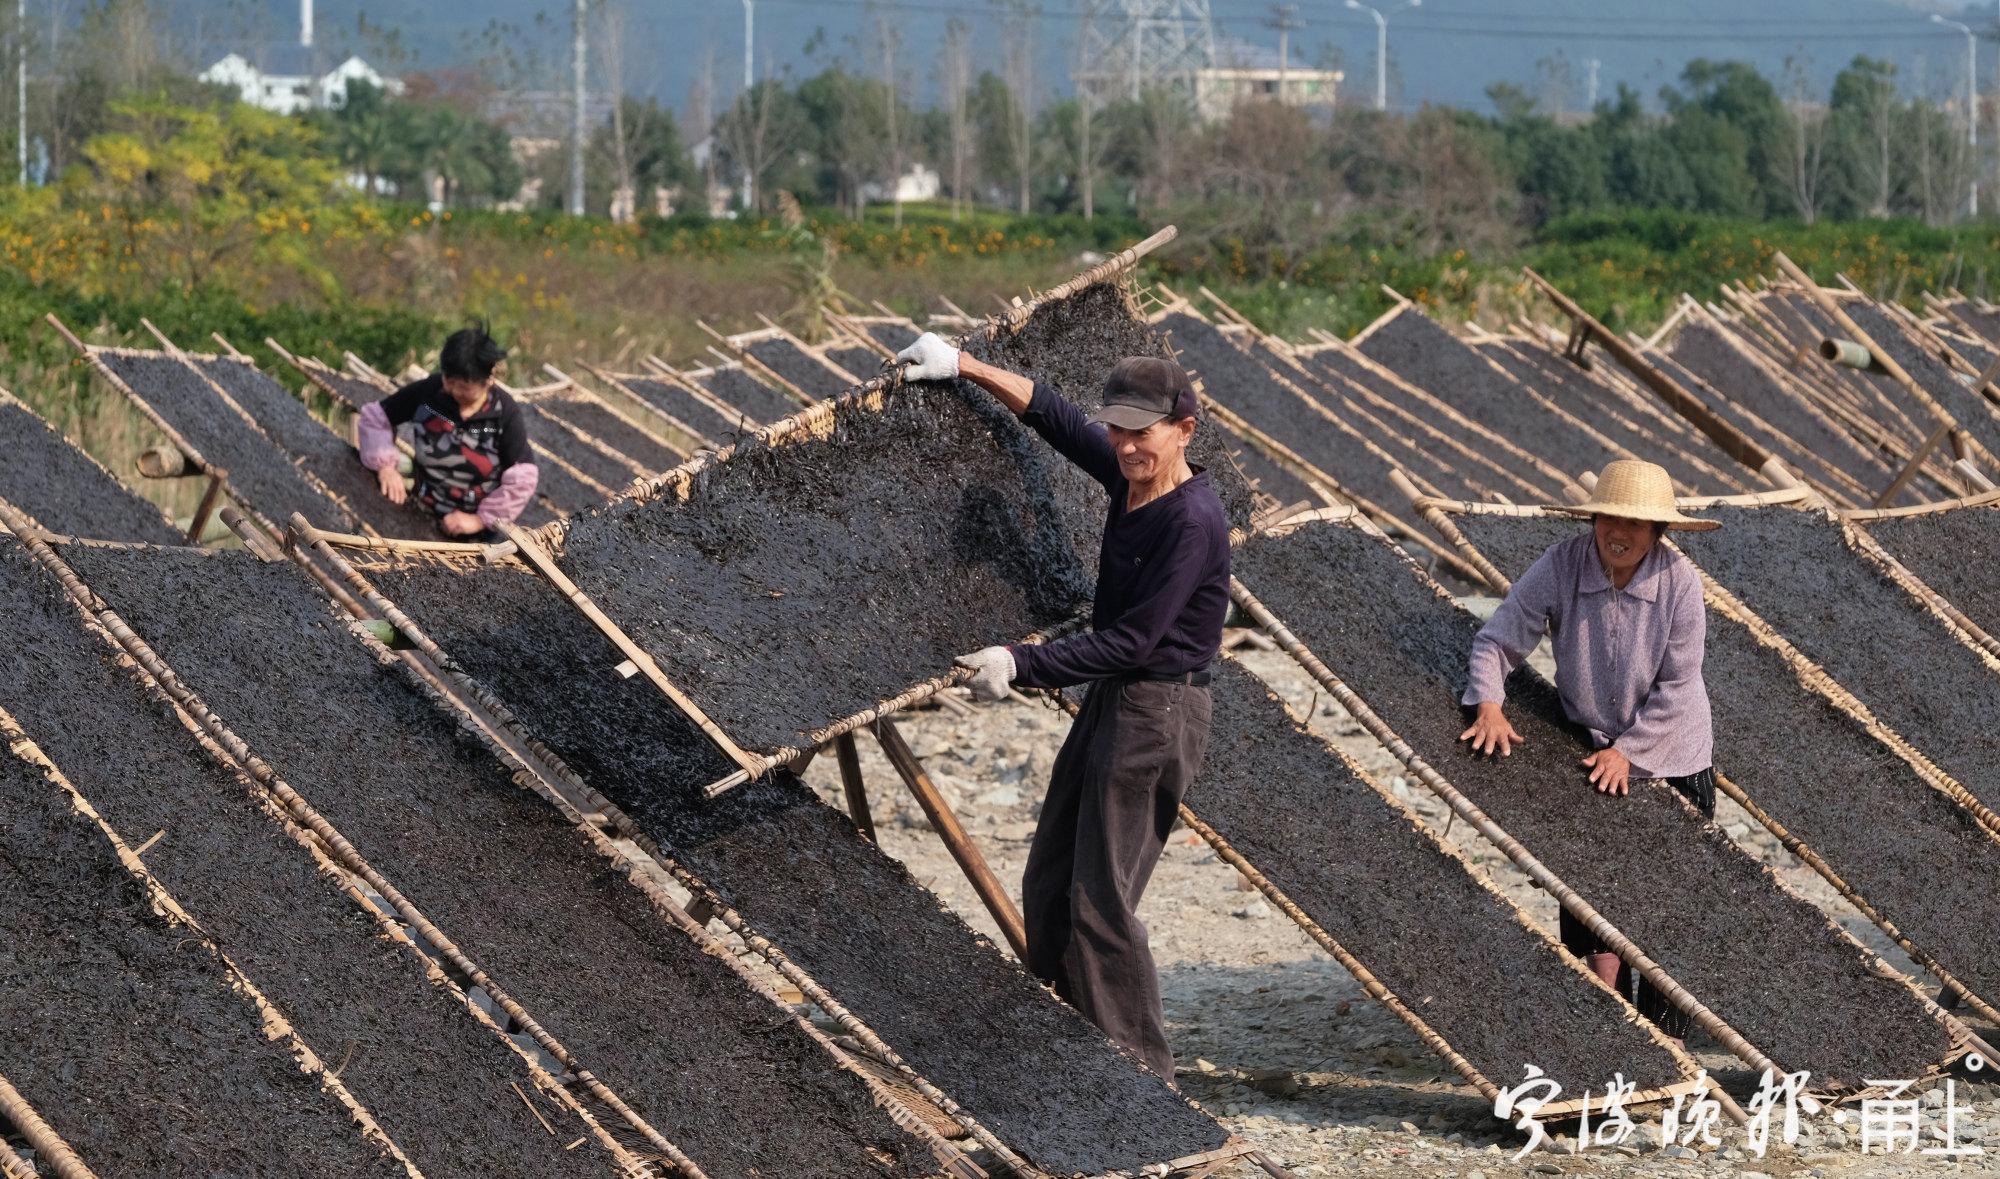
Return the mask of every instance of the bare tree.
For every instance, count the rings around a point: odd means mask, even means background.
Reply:
[[[631,161],[632,147],[624,118],[624,65],[627,28],[624,5],[617,0],[599,0],[599,55],[611,101],[610,113],[616,184],[609,211],[612,221],[620,223],[630,222],[636,214],[636,190]]]
[[[766,204],[763,180],[775,164],[792,146],[792,137],[778,119],[779,107],[788,97],[782,84],[771,75],[767,64],[765,79],[740,94],[737,102],[718,124],[719,137],[746,175],[750,190],[746,195],[752,208],[762,211]]]
[[[1811,99],[1811,80],[1803,63],[1788,57],[1786,71],[1791,94],[1785,108],[1788,116],[1785,130],[1791,150],[1788,184],[1796,211],[1807,225],[1816,223],[1828,130],[1829,110]]]
[[[1017,178],[1019,213],[1026,215],[1030,210],[1035,140],[1033,135],[1035,78],[1034,36],[1041,11],[1023,0],[1005,0],[1003,33],[1006,43],[1003,71],[1013,109],[1007,124],[1008,154]]]
[[[1078,158],[1077,165],[1083,215],[1086,220],[1094,219],[1094,183],[1102,149],[1095,141],[1093,134],[1097,113],[1097,89],[1080,77],[1089,63],[1082,61],[1083,36],[1077,38],[1078,57],[1072,68],[1072,76],[1077,79]]]
[[[947,24],[940,64],[941,80],[949,116],[952,214],[954,221],[961,218],[967,165],[971,156],[970,111],[971,62],[969,25],[954,16]]]
[[[899,115],[902,102],[902,81],[895,65],[900,41],[900,32],[889,11],[871,1],[870,7],[875,20],[876,39],[885,107],[885,122],[888,169],[887,185],[892,198],[894,225],[901,227],[903,219],[901,180],[904,170],[903,147]]]
[[[713,209],[716,189],[716,150],[715,78],[716,56],[714,41],[711,36],[705,43],[701,59],[701,67],[690,84],[685,116],[684,140],[691,145],[699,144],[705,139],[710,140],[703,154],[703,212]]]

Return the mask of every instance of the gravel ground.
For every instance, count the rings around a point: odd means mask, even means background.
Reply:
[[[1490,1106],[1323,952],[1189,832],[1173,837],[1142,907],[1159,965],[1181,1088],[1232,1129],[1300,1176],[1383,1175],[1483,1179],[1555,1173],[1660,1176],[1763,1174],[1818,1177],[2000,1175],[2000,1073],[1956,1071],[1956,1145],[1981,1145],[1986,1153],[1957,1160],[1911,1153],[1862,1155],[1855,1109],[1841,1122],[1811,1117],[1796,1149],[1775,1148],[1758,1160],[1733,1128],[1718,1147],[1660,1152],[1657,1110],[1636,1115],[1641,1129],[1621,1148],[1574,1149],[1576,1125],[1569,1122],[1543,1150],[1514,1162],[1525,1137],[1491,1117]],[[1069,724],[1063,715],[1040,703],[1012,702],[909,714],[901,726],[1003,881],[1016,890],[1050,766]],[[978,928],[1000,942],[996,927],[871,741],[859,745],[881,844]],[[1441,831],[1449,813],[1281,654],[1248,651],[1244,661],[1342,746]],[[1901,970],[1915,970],[1884,936],[1725,797],[1717,816],[1729,834]],[[1493,848],[1460,823],[1449,832],[1511,897],[1554,933],[1556,906]],[[1743,1102],[1756,1088],[1745,1067],[1697,1030],[1689,1048]],[[1923,1148],[1942,1147],[1943,1085],[1922,1098]],[[806,777],[823,796],[840,806],[838,774],[830,756],[814,762]],[[1236,1179],[1262,1174],[1246,1163],[1222,1173]],[[1972,1029],[1991,1040],[1995,1030],[1973,1017]],[[1199,783],[1189,799],[1200,809]]]

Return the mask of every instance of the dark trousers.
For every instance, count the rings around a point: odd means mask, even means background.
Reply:
[[[1691,1016],[1675,1007],[1649,982],[1626,964],[1621,964],[1614,987],[1668,1036],[1685,1039],[1691,1026]],[[1706,818],[1714,818],[1716,785],[1711,767],[1691,775],[1663,779],[1696,805]],[[1561,941],[1565,948],[1587,961],[1590,954],[1614,952],[1599,941],[1584,924],[1564,909],[1560,911],[1559,924]]]
[[[1159,985],[1145,927],[1135,912],[1177,818],[1179,804],[1203,763],[1211,716],[1209,690],[1182,682],[1117,679],[1093,684],[1054,765],[1023,879],[1023,909],[1029,969],[1105,1033],[1171,1083],[1174,1060],[1166,1039]]]

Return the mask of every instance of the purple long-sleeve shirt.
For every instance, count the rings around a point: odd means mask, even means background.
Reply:
[[[1550,634],[1557,669],[1556,685],[1569,719],[1590,729],[1599,746],[1613,745],[1631,761],[1635,776],[1680,777],[1711,767],[1713,744],[1710,706],[1702,676],[1706,617],[1699,575],[1683,555],[1655,543],[1622,591],[1613,586],[1597,554],[1593,534],[1587,533],[1551,547],[1524,573],[1474,641],[1464,705],[1505,701],[1505,678],[1528,657],[1545,633]]]
[[[1230,553],[1226,513],[1204,471],[1136,510],[1127,510],[1128,486],[1106,432],[1050,386],[1037,383],[1023,420],[1063,455],[1106,488],[1110,502],[1102,540],[1091,631],[1047,644],[1011,646],[1018,684],[1051,689],[1129,674],[1177,675],[1204,669],[1217,655],[1229,600]]]

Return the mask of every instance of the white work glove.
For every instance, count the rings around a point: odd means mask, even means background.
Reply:
[[[895,360],[909,363],[903,374],[904,379],[910,381],[945,380],[959,376],[959,349],[935,333],[927,332],[897,354]]]
[[[1006,698],[1009,693],[1009,686],[1016,673],[1015,661],[1009,650],[1003,646],[991,646],[955,659],[956,665],[972,670],[974,674],[967,682],[974,700],[992,702]]]

